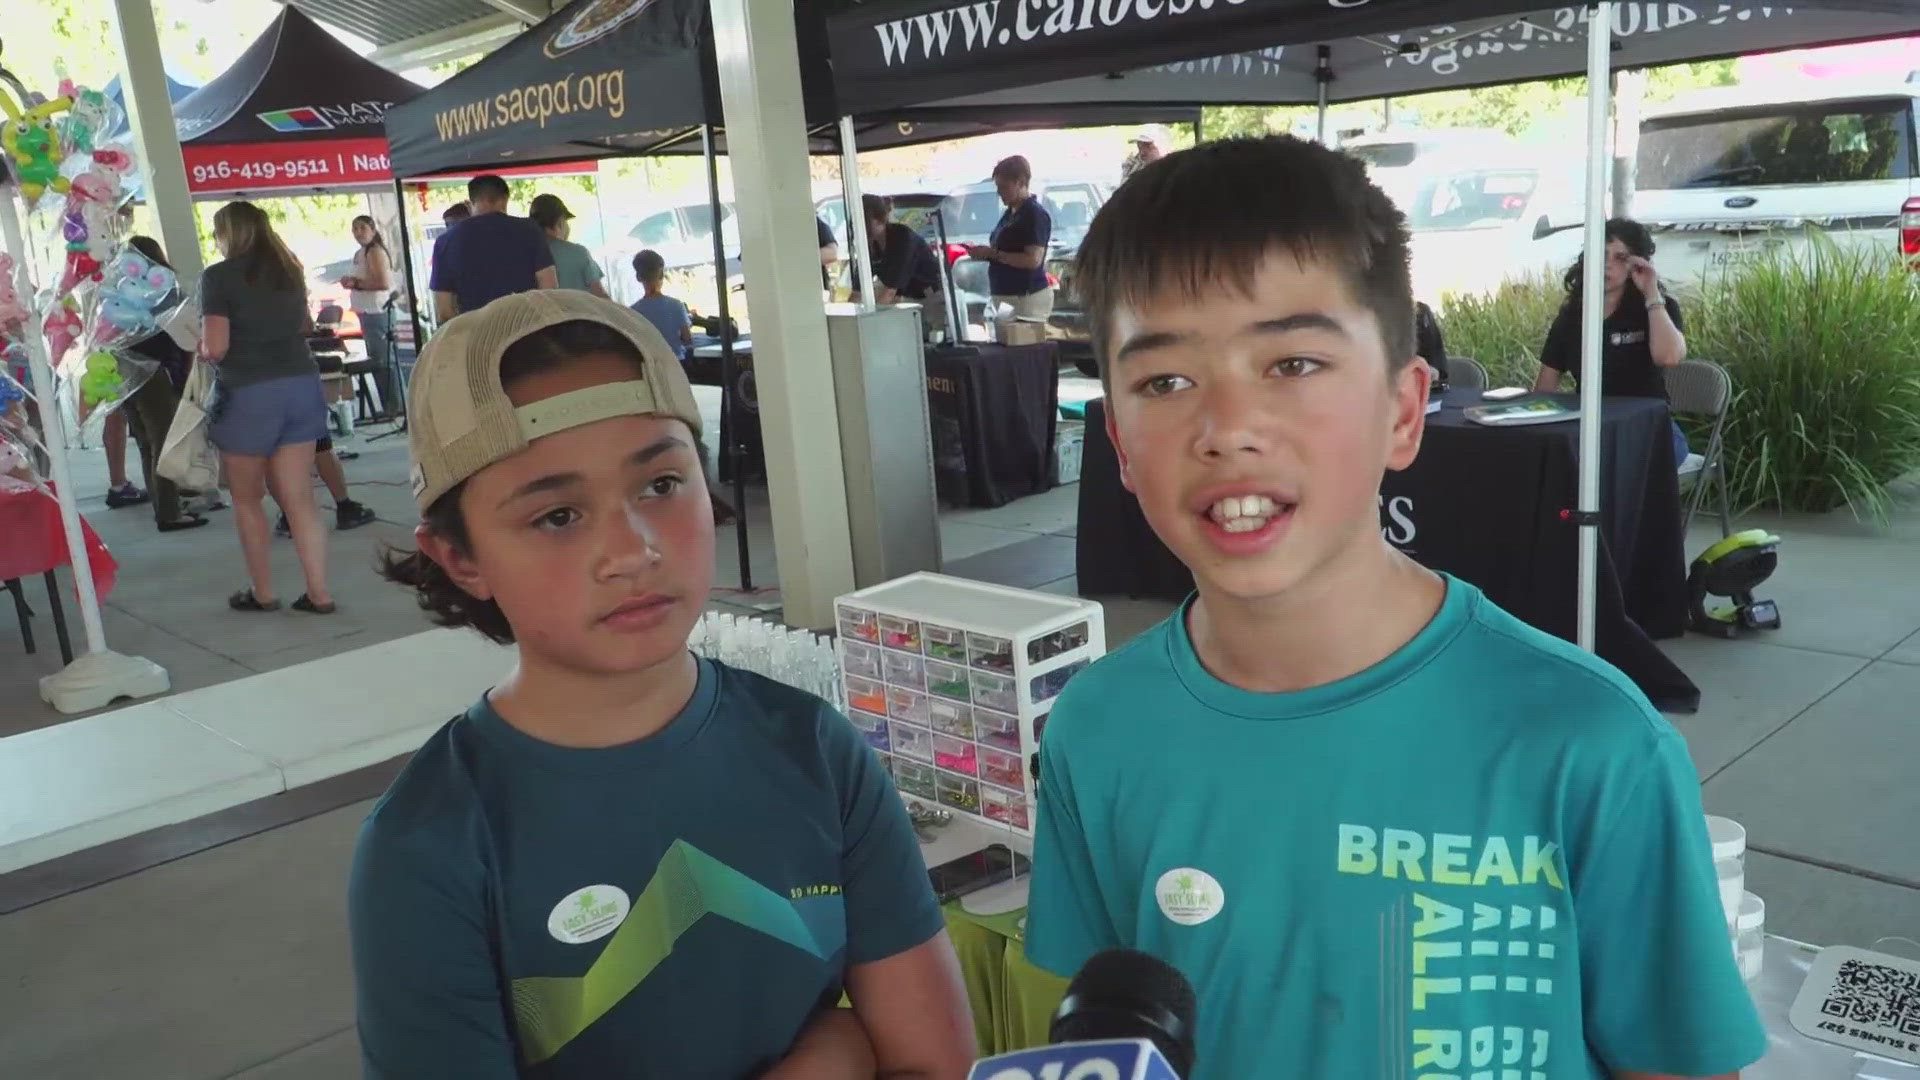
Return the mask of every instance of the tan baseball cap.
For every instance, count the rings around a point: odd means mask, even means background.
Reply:
[[[429,341],[414,368],[408,399],[412,492],[422,514],[445,492],[489,465],[521,451],[535,438],[616,416],[653,415],[683,419],[698,436],[701,426],[699,409],[678,358],[651,323],[621,304],[578,290],[539,290],[506,296],[447,322]],[[501,384],[499,369],[506,350],[534,332],[576,320],[606,325],[630,341],[643,359],[642,378],[577,390],[516,409]]]

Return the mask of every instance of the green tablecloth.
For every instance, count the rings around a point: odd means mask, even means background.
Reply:
[[[1032,965],[1024,955],[1022,925],[1024,910],[995,916],[981,916],[965,912],[957,902],[946,905],[943,910],[969,992],[980,1055],[990,1055],[1046,1044],[1049,1020],[1065,993],[1067,982]]]

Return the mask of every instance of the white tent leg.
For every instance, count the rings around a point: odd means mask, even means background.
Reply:
[[[1332,78],[1329,46],[1322,45],[1318,47],[1316,105],[1316,140],[1323,145],[1327,145],[1327,128],[1329,85]]]
[[[1588,27],[1588,118],[1587,187],[1583,273],[1581,362],[1579,383],[1581,416],[1579,442],[1577,644],[1588,652],[1595,650],[1600,495],[1602,334],[1604,321],[1605,231],[1608,180],[1613,167],[1608,153],[1612,0],[1601,0],[1590,11]]]
[[[73,713],[101,707],[121,697],[141,697],[168,691],[171,683],[164,669],[143,658],[124,656],[107,650],[98,597],[67,461],[67,438],[43,337],[34,331],[22,335],[29,355],[43,438],[53,481],[85,636],[86,652],[61,671],[40,679],[40,697],[62,712]],[[25,298],[36,293],[26,276],[26,246],[16,203],[16,187],[0,184],[0,235],[7,250],[17,254],[16,289]]]
[[[877,290],[871,258],[859,257],[870,250],[866,235],[866,225],[858,167],[856,137],[853,118],[848,115],[839,118],[839,136],[843,195],[847,228],[847,258],[853,260],[857,269],[857,284],[860,290],[862,311],[876,310]]]

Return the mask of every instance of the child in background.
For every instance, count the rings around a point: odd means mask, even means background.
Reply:
[[[867,1078],[896,1074],[955,1080],[967,1074],[974,1044],[965,992],[909,819],[881,764],[846,718],[810,694],[691,655],[685,644],[714,583],[714,531],[695,449],[700,420],[688,380],[657,332],[625,307],[580,291],[548,290],[509,295],[449,321],[425,348],[412,382],[409,416],[419,551],[390,554],[386,571],[445,626],[468,626],[516,651],[502,681],[425,743],[371,814],[359,841],[348,899],[365,1070],[369,1078],[476,1080],[659,1077]]]
[[[1681,738],[1616,669],[1501,612],[1470,584],[1425,569],[1383,540],[1376,500],[1383,471],[1408,467],[1420,449],[1431,370],[1416,357],[1405,222],[1355,160],[1318,145],[1282,137],[1210,143],[1141,168],[1099,212],[1080,250],[1077,283],[1089,315],[1123,479],[1157,534],[1193,572],[1198,592],[1174,616],[1080,674],[1057,701],[1045,733],[1027,952],[1036,964],[1064,977],[1106,947],[1137,947],[1178,966],[1194,983],[1200,1003],[1196,1079],[1255,1077],[1719,1077],[1762,1056],[1767,1040],[1733,959],[1692,762]]]
[[[683,302],[664,294],[663,287],[665,269],[663,259],[655,250],[645,249],[636,254],[633,260],[635,274],[644,291],[643,297],[632,304],[631,308],[651,322],[678,355],[683,365],[691,362],[692,322],[689,310]]]
[[[691,372],[693,335],[690,311],[682,301],[663,294],[664,260],[655,250],[645,249],[635,255],[632,266],[644,292],[643,297],[629,306],[654,326],[680,359],[682,366]],[[703,439],[698,446],[703,466],[709,478],[709,493],[716,524],[724,525],[735,521],[736,512],[712,480],[719,475],[717,469],[711,467],[712,457]]]

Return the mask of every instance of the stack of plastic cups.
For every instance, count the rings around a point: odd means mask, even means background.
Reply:
[[[1720,898],[1733,952],[1744,978],[1751,980],[1760,973],[1764,956],[1764,902],[1744,889],[1744,864],[1747,840],[1745,827],[1730,819],[1708,814],[1707,821]]]

